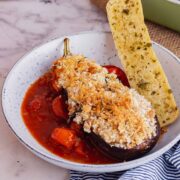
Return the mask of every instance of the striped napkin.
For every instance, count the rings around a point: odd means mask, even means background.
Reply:
[[[71,169],[70,174],[70,180],[117,180],[115,179],[124,180],[180,180],[180,141],[175,145],[168,151],[162,155],[158,158],[150,162],[136,168],[132,169],[128,171],[115,172],[111,173],[100,173],[102,174],[94,173],[89,173],[73,171]]]

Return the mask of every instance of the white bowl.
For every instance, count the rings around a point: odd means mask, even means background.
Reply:
[[[22,101],[26,91],[30,85],[32,83],[48,70],[54,60],[61,56],[63,52],[63,41],[64,37],[56,39],[42,45],[34,49],[29,53],[20,59],[11,70],[4,84],[2,95],[2,103],[5,116],[9,125],[19,140],[36,155],[45,160],[56,165],[66,168],[80,171],[97,172],[108,172],[126,170],[143,164],[154,159],[162,154],[174,145],[180,138],[180,118],[169,127],[168,131],[159,141],[153,150],[145,156],[135,160],[120,163],[103,165],[83,164],[73,162],[62,158],[51,153],[37,142],[32,136],[25,125],[22,118],[20,110]],[[71,50],[74,54],[83,54],[87,57],[94,59],[101,65],[110,64],[120,66],[120,62],[117,56],[111,33],[97,33],[82,33],[77,35],[67,36],[70,38]],[[175,55],[165,48],[153,42],[153,47],[166,73],[174,93],[178,106],[180,106],[180,60]]]

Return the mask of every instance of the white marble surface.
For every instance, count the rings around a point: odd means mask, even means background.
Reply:
[[[0,3],[0,91],[4,81],[8,72],[16,61],[23,55],[37,45],[53,38],[59,37],[62,35],[75,33],[83,31],[109,31],[108,23],[104,14],[100,12],[87,0],[13,0],[1,0]],[[34,155],[22,145],[20,143],[16,138],[7,125],[3,116],[1,106],[0,109],[0,180],[42,180],[59,180],[68,179],[68,171],[50,164],[38,158]]]

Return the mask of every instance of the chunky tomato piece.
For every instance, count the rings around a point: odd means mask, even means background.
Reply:
[[[51,138],[57,142],[58,143],[69,149],[71,149],[75,146],[77,138],[75,132],[73,130],[66,128],[63,127],[59,128],[55,128],[52,133],[51,136]]]
[[[68,117],[67,105],[66,104],[62,96],[58,96],[53,100],[52,105],[53,112],[55,113],[55,115],[63,119],[67,119]]]
[[[115,73],[120,81],[122,82],[122,84],[128,87],[130,87],[130,85],[128,81],[127,77],[123,70],[122,70],[118,67],[111,65],[107,65],[102,67],[105,67],[108,71],[110,73]]]

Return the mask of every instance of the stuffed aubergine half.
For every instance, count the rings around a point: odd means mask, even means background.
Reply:
[[[134,159],[140,157],[151,150],[157,142],[160,135],[160,127],[154,110],[150,102],[143,97],[135,90],[123,85],[115,73],[109,73],[107,69],[88,59],[80,55],[72,55],[67,53],[67,54],[55,62],[51,70],[54,75],[53,83],[57,89],[65,89],[67,93],[68,114],[71,120],[81,125],[83,130],[86,134],[89,141],[102,152],[108,156],[115,159],[121,160],[121,161]]]

